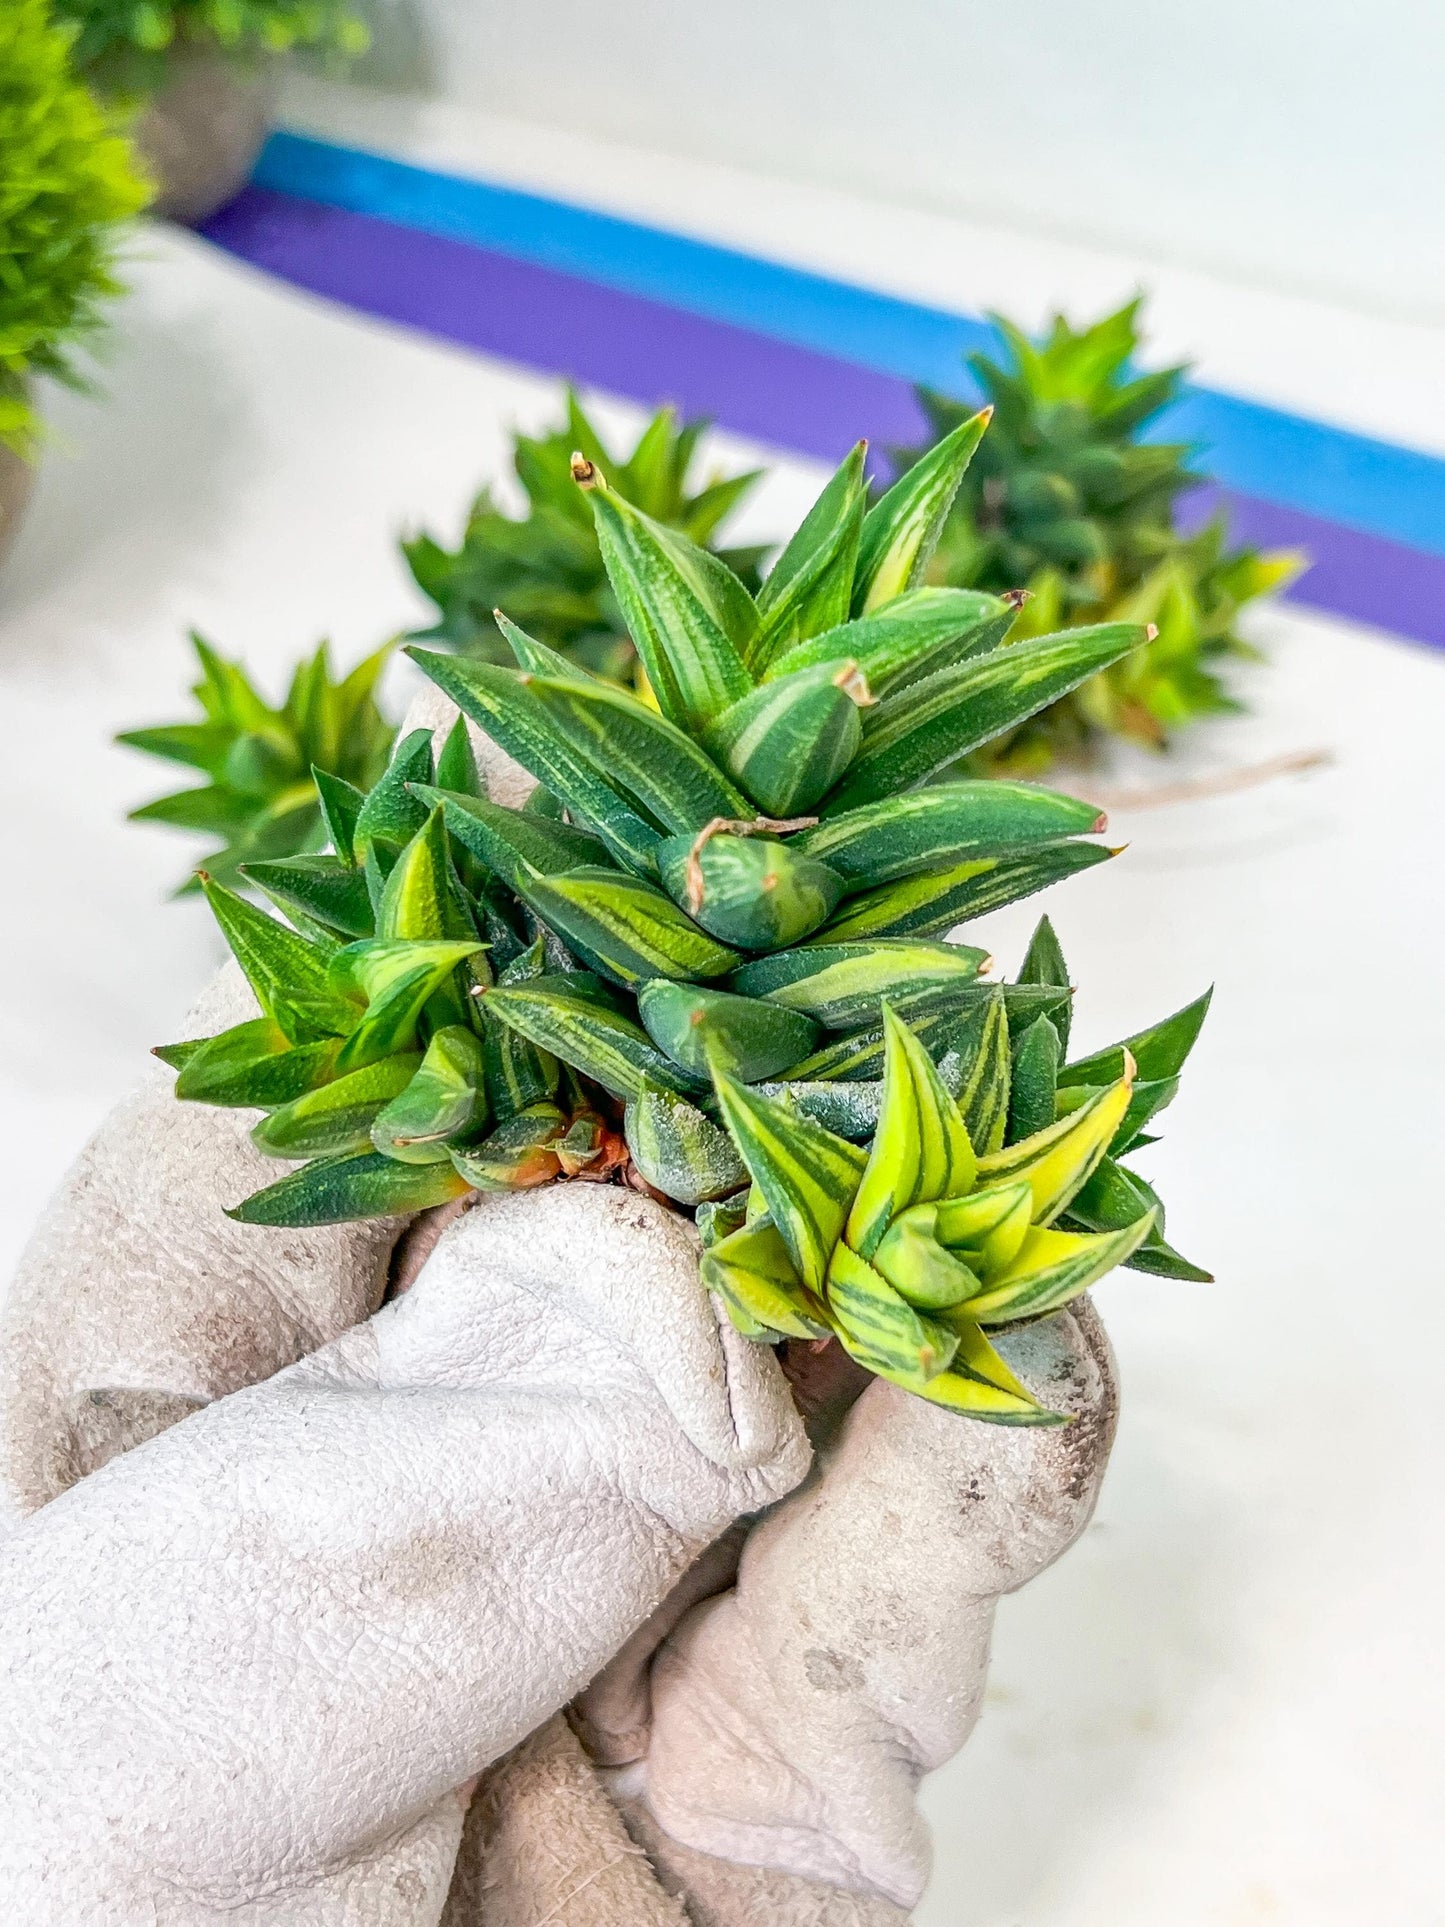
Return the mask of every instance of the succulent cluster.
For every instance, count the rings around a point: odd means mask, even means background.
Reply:
[[[1015,634],[1042,633],[1068,622],[1112,618],[1154,623],[1155,641],[997,742],[978,764],[1022,774],[1044,768],[1058,754],[1080,756],[1102,735],[1118,734],[1158,748],[1182,722],[1235,708],[1217,672],[1225,659],[1254,654],[1234,631],[1242,605],[1285,584],[1299,570],[1299,557],[1230,547],[1222,518],[1189,537],[1174,527],[1179,498],[1206,479],[1191,468],[1189,447],[1142,439],[1150,424],[1177,398],[1186,369],[1178,367],[1136,375],[1131,365],[1140,341],[1137,300],[1091,326],[1076,330],[1060,315],[1037,346],[1007,319],[993,317],[1009,355],[1005,365],[974,355],[968,365],[994,408],[993,428],[962,487],[934,558],[931,581],[1003,591],[1028,588],[1031,598]],[[926,389],[919,396],[936,435],[945,435],[970,413],[968,406]]]
[[[47,377],[80,385],[78,352],[100,328],[104,304],[120,291],[113,271],[119,224],[142,208],[150,194],[121,127],[73,75],[70,33],[53,21],[45,0],[10,0],[0,11],[0,445],[30,455],[39,429],[29,393],[34,378]]]
[[[182,1098],[261,1109],[253,1139],[268,1154],[303,1163],[233,1209],[242,1222],[289,1226],[414,1211],[475,1191],[619,1174],[699,1215],[708,1277],[750,1336],[836,1336],[866,1365],[957,1409],[1016,1423],[1044,1418],[982,1336],[986,1328],[1054,1308],[1119,1261],[1174,1276],[1200,1276],[1165,1243],[1158,1199],[1119,1163],[1173,1094],[1206,1000],[1105,1053],[1066,1063],[1072,989],[1049,924],[1041,924],[1016,983],[991,983],[982,949],[938,940],[955,926],[1109,857],[1093,807],[1016,782],[931,779],[1146,641],[1144,628],[1116,623],[1003,645],[1014,609],[988,593],[918,585],[987,415],[962,423],[870,509],[860,447],[843,463],[754,596],[715,556],[627,503],[585,454],[575,458],[613,590],[645,669],[645,698],[587,673],[501,616],[515,667],[413,650],[424,672],[539,783],[524,810],[492,803],[479,780],[463,717],[436,753],[430,731],[407,736],[372,790],[321,782],[329,853],[246,865],[245,876],[287,914],[290,927],[210,879],[203,884],[263,1014],[218,1036],[164,1048]]]
[[[394,731],[376,706],[374,688],[389,651],[375,652],[338,681],[333,679],[326,644],[296,667],[284,702],[277,708],[266,703],[239,662],[224,660],[201,636],[191,636],[202,674],[192,691],[202,712],[200,720],[143,728],[118,735],[118,742],[204,774],[206,782],[154,800],[130,813],[132,820],[160,823],[223,840],[221,846],[197,865],[216,880],[235,881],[243,865],[321,848],[327,834],[318,787],[339,780],[369,790],[385,769]],[[194,872],[182,888],[195,888]]]
[[[299,47],[324,47],[349,56],[364,52],[369,43],[369,31],[347,0],[53,0],[55,15],[75,29],[75,61],[109,88],[149,91],[163,82],[168,54],[179,46],[211,46],[243,60],[282,54]]]
[[[653,417],[626,459],[613,459],[572,389],[567,390],[565,422],[544,437],[515,436],[513,463],[529,507],[520,519],[507,515],[485,488],[472,505],[460,547],[453,553],[425,533],[401,545],[419,588],[438,606],[439,622],[417,636],[489,660],[509,663],[512,656],[493,616],[498,607],[540,641],[593,672],[623,682],[631,681],[636,654],[606,572],[590,508],[572,481],[571,456],[578,451],[608,473],[615,490],[652,518],[705,547],[756,482],[759,472],[710,477],[695,490],[688,483],[706,421],[677,422],[675,411],[664,408]],[[721,557],[751,589],[756,589],[762,549],[724,549]]]

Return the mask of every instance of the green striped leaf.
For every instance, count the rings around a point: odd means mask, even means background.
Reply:
[[[1035,1225],[1048,1224],[1069,1202],[1101,1160],[1127,1109],[1131,1093],[1132,1065],[1126,1065],[1126,1075],[1116,1084],[1092,1096],[1081,1108],[1033,1135],[979,1159],[979,1181],[986,1185],[1014,1179],[1029,1183],[1032,1195],[1032,1218]]]
[[[330,982],[341,995],[366,999],[366,1012],[344,1044],[337,1061],[338,1074],[348,1072],[409,1047],[416,1038],[417,1023],[428,1000],[443,987],[459,964],[480,953],[483,947],[475,942],[395,941],[362,940],[339,951],[330,966]]]
[[[551,791],[602,840],[615,860],[640,874],[650,873],[659,831],[645,822],[557,727],[518,672],[470,658],[456,658],[412,648],[407,651],[419,668],[501,747]]]
[[[435,782],[438,789],[473,796],[480,796],[486,793],[476,762],[466,718],[459,714],[452,726],[437,757]]]
[[[464,1194],[470,1186],[451,1166],[403,1164],[373,1151],[357,1156],[321,1160],[305,1165],[226,1212],[227,1217],[246,1224],[300,1227],[409,1215],[438,1206]]]
[[[1037,986],[964,984],[889,997],[895,1011],[928,1045],[930,1052],[942,1057],[951,1045],[954,1029],[962,1016],[990,997],[1001,996],[1010,1015],[1010,1023],[1025,1023],[1038,1014],[1048,1014],[1063,993]],[[825,1046],[791,1070],[787,1080],[860,1081],[880,1077],[884,1048],[882,1021],[842,1037],[834,1044]]]
[[[335,991],[328,974],[332,951],[317,941],[301,937],[246,900],[202,874],[201,886],[220,929],[262,1008],[294,1044],[312,1042],[325,1035],[344,1036],[357,1025],[358,1011]]]
[[[1003,1145],[1010,1104],[1012,1072],[1008,1007],[1002,988],[960,1015],[947,1037],[943,1066],[952,1058],[957,1064],[955,1096],[972,1144],[980,1155],[996,1152]],[[1053,1021],[1052,1017],[1039,1016],[1032,1021]]]
[[[1050,918],[1044,914],[1036,926],[1018,975],[1018,982],[1048,984],[1063,988],[1070,987],[1069,971]],[[1069,1041],[1071,1004],[1065,1006],[1062,1021],[1055,1023],[1061,1050],[1066,1053]],[[1096,827],[1102,828],[1105,820],[1101,817]],[[1114,1081],[1111,1077],[1100,1082]]]
[[[743,964],[729,979],[729,988],[740,996],[762,1000],[809,1016],[830,1029],[849,1029],[872,1020],[881,1022],[881,1000],[972,983],[990,960],[987,952],[963,945],[887,940],[865,943],[828,945],[810,944]]]
[[[1125,1263],[1131,1269],[1188,1282],[1213,1283],[1213,1275],[1188,1261],[1164,1240],[1164,1211],[1157,1195],[1146,1181],[1106,1156],[1070,1203],[1063,1228],[1099,1232],[1125,1229],[1150,1211],[1154,1213],[1154,1229]]]
[[[1002,735],[1144,643],[1147,631],[1138,624],[1112,623],[1026,639],[940,671],[884,697],[865,719],[863,745],[853,764],[824,807],[832,816],[920,784],[961,756]]]
[[[687,837],[670,838],[657,850],[660,879],[675,902],[692,913],[695,922],[720,940],[747,949],[774,949],[801,941],[826,920],[839,901],[843,885],[836,873],[771,837],[721,833],[702,841]]]
[[[1024,847],[1103,830],[1106,818],[1090,803],[1027,785],[999,780],[950,782],[885,798],[823,822],[792,837],[789,846],[823,862],[843,876],[851,890],[877,886],[946,864],[951,868],[972,857],[1018,854]]]
[[[912,1308],[879,1272],[843,1243],[833,1251],[827,1279],[826,1303],[839,1338],[850,1355],[867,1369],[916,1391],[948,1367],[958,1347],[958,1337]]]
[[[626,1106],[623,1131],[634,1162],[648,1183],[685,1206],[693,1206],[734,1193],[747,1181],[747,1172],[728,1135],[688,1101],[649,1083]]]
[[[812,941],[820,945],[884,937],[929,937],[1025,898],[1113,857],[1118,850],[1095,844],[1072,842],[1046,846],[1023,854],[979,858],[900,879],[851,898]]]
[[[630,985],[659,975],[685,979],[703,979],[722,975],[739,961],[739,954],[708,935],[660,891],[640,879],[617,872],[588,866],[551,878],[530,874],[519,880],[518,892],[535,913],[587,962],[614,981]]]
[[[630,505],[597,475],[589,490],[602,557],[618,604],[663,714],[679,727],[698,732],[752,686],[741,652],[751,644],[757,614],[742,584],[719,562],[679,533],[665,529]]]
[[[1054,1121],[1058,1071],[1061,1053],[1059,1033],[1049,1017],[1038,1017],[1021,1032],[1013,1051],[1012,1058],[1007,1140],[1013,1142],[1033,1136]]]
[[[451,861],[443,810],[434,807],[419,831],[402,850],[385,883],[377,917],[376,936],[389,940],[474,942],[477,932]]]
[[[772,662],[763,677],[766,683],[806,668],[853,659],[875,697],[999,644],[1017,617],[1015,608],[1000,598],[974,590],[930,586],[908,592],[870,614],[795,644]]]
[[[1135,1063],[1139,1078],[1149,1080],[1177,1077],[1199,1034],[1212,997],[1212,989],[1181,1010],[1131,1037],[1066,1067],[1060,1073],[1060,1087],[1111,1083],[1122,1075],[1126,1051]]]
[[[882,1084],[881,1079],[868,1083],[761,1081],[755,1086],[765,1097],[793,1103],[800,1113],[836,1135],[856,1144],[865,1144],[875,1132],[881,1107]]]
[[[421,1062],[420,1053],[397,1054],[343,1075],[273,1111],[252,1129],[251,1139],[265,1155],[294,1159],[325,1158],[353,1154],[371,1146],[371,1125],[386,1104],[406,1087]]]
[[[935,1209],[933,1231],[942,1244],[962,1258],[976,1274],[989,1281],[1012,1263],[1031,1227],[1032,1191],[1027,1183],[1017,1180],[974,1190],[967,1196],[943,1201]]]
[[[713,1065],[750,1084],[773,1076],[807,1055],[817,1038],[817,1026],[803,1014],[752,998],[657,978],[639,987],[638,1012],[650,1039],[677,1065],[705,1082]]]
[[[477,1146],[450,1148],[451,1165],[470,1187],[482,1192],[496,1192],[532,1187],[552,1181],[560,1175],[561,1165],[557,1149],[571,1128],[569,1118],[554,1102],[539,1100],[501,1124]],[[440,1166],[422,1167],[436,1171]]]
[[[488,1119],[482,1046],[472,1031],[457,1024],[436,1031],[410,1080],[373,1120],[370,1136],[374,1148],[406,1163],[433,1163],[448,1160],[448,1144],[480,1132]]]
[[[904,1210],[890,1223],[872,1256],[872,1264],[913,1308],[932,1312],[958,1305],[981,1289],[980,1279],[962,1259],[940,1243],[936,1235],[937,1205],[929,1201]]]
[[[316,787],[325,833],[336,855],[349,866],[354,866],[358,860],[354,845],[355,830],[366,795],[341,777],[313,765],[311,772]]]
[[[774,818],[788,818],[810,809],[839,780],[862,744],[861,704],[871,701],[867,685],[850,659],[810,667],[762,685],[723,712],[708,731],[707,750],[726,768],[756,806]],[[736,817],[737,810],[713,812]]]
[[[585,865],[606,863],[606,847],[595,838],[553,818],[505,808],[490,801],[428,787],[418,787],[417,794],[431,807],[441,806],[449,835],[470,854],[513,888],[529,868],[547,876]]]
[[[291,858],[242,865],[242,875],[266,894],[286,915],[297,914],[344,939],[372,935],[374,919],[364,875],[337,856],[307,854]]]
[[[962,478],[993,413],[987,408],[963,422],[941,439],[880,498],[864,520],[853,590],[853,613],[864,616],[919,583],[933,554]]]
[[[774,563],[757,596],[758,627],[746,650],[746,662],[754,677],[762,674],[774,658],[797,641],[836,627],[848,616],[866,499],[864,466],[867,444],[860,441],[844,459]]]
[[[639,1097],[648,1083],[683,1096],[698,1090],[702,1081],[674,1065],[633,1020],[574,987],[570,976],[543,976],[530,983],[496,988],[483,999],[483,1007],[537,1047],[549,1053],[624,1101]]]
[[[838,1239],[867,1159],[856,1147],[821,1128],[788,1105],[767,1098],[721,1073],[714,1080],[723,1119],[805,1285],[816,1293],[822,1290],[832,1250]]]
[[[986,1291],[968,1302],[968,1314],[985,1328],[1044,1315],[1062,1308],[1109,1271],[1126,1261],[1150,1234],[1155,1220],[1150,1212],[1132,1226],[1109,1234],[1075,1233],[1035,1227],[1027,1233],[1012,1264],[991,1281]]]
[[[765,1215],[717,1240],[702,1256],[700,1269],[703,1285],[721,1298],[736,1327],[749,1337],[814,1339],[831,1337],[833,1330],[821,1301],[803,1285],[791,1261],[786,1244],[769,1215]]]
[[[330,1079],[342,1041],[334,1037],[294,1047],[273,1020],[263,1017],[242,1023],[195,1044],[180,1067],[175,1089],[177,1098],[233,1107],[270,1109],[287,1103]]]
[[[415,730],[397,744],[383,777],[364,798],[352,829],[352,845],[357,862],[363,861],[369,848],[375,845],[396,852],[425,824],[426,810],[411,793],[410,784],[433,781],[432,731]]]
[[[1022,1425],[1054,1425],[1068,1422],[1066,1417],[1038,1405],[968,1313],[967,1305],[938,1314],[939,1322],[955,1333],[959,1340],[952,1367],[920,1389],[922,1397],[962,1414],[995,1423]]]
[[[943,1086],[923,1043],[895,1015],[891,1004],[883,1007],[884,1045],[883,1095],[879,1124],[847,1223],[846,1240],[861,1257],[872,1260],[893,1219],[910,1206],[969,1191],[978,1165],[957,1106]]]
[[[528,675],[524,682],[562,734],[644,813],[674,833],[697,833],[715,817],[734,818],[752,813],[748,797],[728,781],[711,757],[688,735],[626,691],[613,684]]]

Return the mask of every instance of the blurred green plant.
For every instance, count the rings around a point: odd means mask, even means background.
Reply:
[[[391,645],[366,658],[339,681],[333,679],[326,643],[295,668],[285,701],[275,709],[259,694],[242,664],[222,658],[199,634],[190,638],[200,663],[202,677],[193,688],[202,719],[133,730],[117,736],[119,743],[198,771],[208,779],[204,784],[161,797],[131,812],[131,820],[158,823],[222,839],[221,846],[195,865],[181,890],[193,890],[200,870],[223,882],[235,882],[243,864],[319,850],[326,839],[319,787],[334,779],[365,791],[385,770],[395,729],[377,708],[374,691]]]
[[[655,414],[626,459],[612,456],[571,388],[567,389],[565,422],[543,437],[515,436],[513,466],[529,503],[525,515],[513,518],[484,487],[472,505],[460,547],[450,552],[425,532],[401,545],[418,587],[438,606],[439,620],[416,636],[492,662],[511,662],[511,654],[493,619],[496,608],[578,666],[621,682],[631,681],[636,653],[606,574],[590,508],[572,480],[571,458],[576,451],[606,471],[616,492],[656,521],[711,549],[755,592],[765,548],[718,548],[714,539],[721,525],[758,481],[761,471],[711,477],[694,490],[687,480],[708,422],[698,419],[679,425],[675,411],[667,407]]]
[[[8,0],[0,10],[0,442],[22,456],[33,455],[40,427],[29,395],[34,377],[48,377],[83,386],[82,350],[102,326],[104,303],[121,291],[114,270],[120,224],[144,207],[150,192],[121,125],[76,78],[71,63],[72,32],[53,21],[45,0]]]
[[[242,61],[280,55],[302,47],[319,47],[351,58],[365,52],[369,42],[369,30],[345,0],[55,0],[56,14],[76,29],[75,61],[109,91],[140,93],[152,92],[166,77],[169,56],[180,46],[211,46]]]
[[[1222,516],[1190,536],[1175,527],[1179,498],[1209,479],[1192,467],[1189,446],[1143,439],[1146,428],[1178,397],[1186,367],[1135,374],[1141,300],[1137,299],[1089,327],[1076,328],[1060,314],[1037,345],[1007,318],[991,317],[1008,351],[1002,363],[971,355],[967,363],[995,412],[958,494],[930,571],[930,582],[1000,592],[1028,590],[1014,639],[1100,619],[1153,623],[1159,632],[1149,646],[1104,672],[974,759],[975,767],[1013,775],[1041,772],[1058,757],[1083,758],[1111,734],[1162,749],[1173,730],[1199,717],[1238,710],[1219,673],[1228,659],[1256,655],[1235,629],[1241,607],[1289,582],[1303,565],[1301,556],[1230,546]],[[928,390],[918,391],[936,441],[968,416],[973,406]],[[897,451],[900,468],[918,459],[920,448]]]

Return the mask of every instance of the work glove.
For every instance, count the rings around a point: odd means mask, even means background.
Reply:
[[[1091,1512],[1112,1434],[1114,1391],[1106,1340],[1086,1305],[1004,1338],[1003,1349],[1030,1388],[1079,1422],[1052,1432],[1008,1431],[955,1417],[824,1356],[791,1347],[794,1400],[770,1351],[742,1343],[699,1291],[693,1230],[667,1210],[620,1188],[573,1185],[484,1201],[466,1214],[288,1232],[236,1226],[221,1211],[271,1175],[236,1113],[177,1104],[161,1071],[105,1124],[41,1224],[0,1322],[0,1473],[18,1511],[46,1508],[0,1550],[19,1773],[0,1821],[0,1896],[24,1901],[26,1920],[332,1922],[358,1927],[586,1927],[690,1920],[697,1927],[888,1927],[915,1903],[927,1874],[927,1843],[912,1800],[918,1777],[961,1745],[979,1709],[994,1601],[1063,1551]],[[199,1035],[252,1014],[243,983],[226,971],[192,1024]],[[514,803],[524,778],[479,739],[494,797]],[[454,713],[428,696],[408,724],[446,728]],[[800,1407],[821,1447],[806,1484],[807,1452]]]

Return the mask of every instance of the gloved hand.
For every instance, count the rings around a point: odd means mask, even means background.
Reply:
[[[15,1713],[57,1737],[15,1789],[16,1882],[39,1851],[74,1887],[51,1915],[26,1891],[27,1919],[204,1920],[223,1901],[238,1920],[432,1925],[458,1843],[468,1779],[533,1725],[541,1729],[487,1776],[469,1812],[445,1927],[616,1927],[691,1919],[697,1927],[882,1927],[918,1896],[927,1861],[912,1788],[965,1738],[980,1701],[993,1600],[1058,1555],[1091,1512],[1113,1427],[1108,1347],[1086,1306],[1005,1343],[1022,1377],[1084,1415],[1067,1433],[1007,1432],[959,1419],[876,1383],[837,1427],[860,1376],[825,1388],[827,1447],[812,1479],[750,1535],[737,1587],[730,1584],[741,1531],[663,1596],[727,1520],[779,1498],[803,1473],[807,1450],[769,1354],[744,1346],[705,1309],[688,1228],[628,1193],[579,1185],[488,1202],[444,1230],[411,1295],[355,1332],[394,1274],[414,1274],[436,1223],[267,1232],[231,1224],[219,1209],[269,1175],[238,1114],[176,1104],[161,1072],[102,1129],[40,1228],[0,1324],[0,1476],[27,1512],[190,1412],[188,1422],[51,1507],[0,1555],[58,1574],[90,1549],[74,1584],[48,1587],[55,1623],[35,1630]],[[106,1656],[126,1674],[141,1653],[142,1740],[126,1746],[127,1710],[90,1680]],[[542,1720],[596,1673],[573,1718],[611,1777],[630,1836],[567,1726]],[[409,1546],[430,1534],[443,1547],[436,1594],[408,1582]],[[229,972],[191,1035],[252,1014]],[[186,1521],[185,1589],[155,1583]],[[586,1366],[596,1352],[627,1395],[599,1401]],[[517,800],[517,772],[477,741],[505,801]],[[446,727],[454,713],[429,697],[408,725]]]

